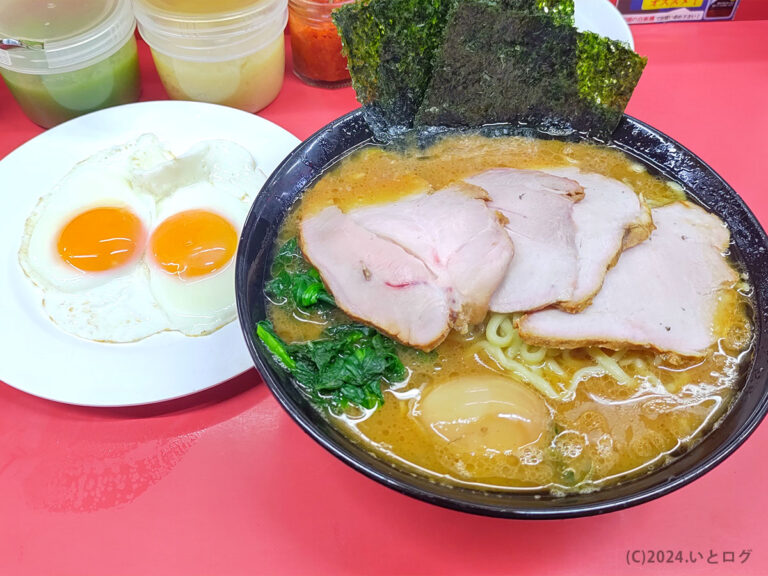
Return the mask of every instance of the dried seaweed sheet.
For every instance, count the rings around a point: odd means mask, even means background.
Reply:
[[[525,123],[549,131],[577,130],[604,137],[610,134],[618,123],[646,62],[622,44],[590,33],[579,33],[573,28],[574,0],[364,0],[340,7],[333,14],[349,64],[353,84],[367,121],[379,140],[387,140],[416,126],[475,126],[498,122]]]
[[[340,33],[344,53],[348,58],[350,74],[358,99],[364,107],[366,119],[377,135],[384,138],[412,127],[415,114],[422,101],[424,92],[431,76],[434,53],[440,44],[447,14],[456,0],[363,0],[340,7],[333,12],[333,19]]]
[[[528,123],[549,131],[579,130],[600,137],[609,137],[618,123],[646,62],[622,43],[588,33],[581,33],[551,14],[524,14],[509,5],[512,1],[464,0],[451,11],[444,33],[444,41],[436,55],[431,79],[414,125],[471,126],[497,122]]]

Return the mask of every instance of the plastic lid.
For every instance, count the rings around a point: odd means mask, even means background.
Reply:
[[[209,16],[213,14],[236,13],[243,11],[248,11],[260,4],[264,4],[264,2],[249,0],[141,0],[141,3],[154,10],[190,16],[194,15]]]
[[[118,50],[133,32],[135,25],[130,0],[0,0],[0,38],[16,40],[29,45],[42,43],[42,47],[16,47],[0,51],[0,66],[14,71],[30,73],[59,73],[81,68],[107,57]]]
[[[173,57],[202,61],[216,61],[242,57],[262,48],[283,33],[287,20],[287,0],[134,0],[134,8],[141,35],[153,49]]]

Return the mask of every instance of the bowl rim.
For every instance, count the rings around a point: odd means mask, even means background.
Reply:
[[[755,379],[762,386],[762,396],[747,418],[738,428],[738,432],[680,474],[627,495],[567,506],[538,506],[534,508],[523,508],[503,505],[504,495],[521,496],[521,491],[481,491],[461,486],[452,488],[450,495],[438,492],[435,487],[444,485],[380,459],[352,439],[340,433],[346,445],[342,445],[317,426],[319,410],[315,409],[309,414],[291,398],[279,381],[272,375],[270,366],[252,334],[251,312],[247,305],[245,294],[249,270],[245,261],[246,247],[258,216],[256,208],[265,201],[259,194],[245,223],[238,248],[236,270],[236,289],[238,317],[250,353],[260,375],[281,406],[300,427],[321,446],[350,467],[375,481],[401,493],[435,505],[467,513],[515,519],[561,519],[590,516],[621,510],[644,503],[677,490],[705,474],[721,463],[746,441],[768,413],[768,372],[761,371],[753,377],[757,355],[760,349],[758,339],[768,346],[767,313],[755,309],[755,333],[751,360],[743,376],[743,387]],[[759,232],[758,242],[768,248],[768,238],[762,226],[744,201],[709,165],[677,141],[636,118],[624,114],[620,126],[638,128],[667,143],[692,159],[732,195],[741,212],[740,218],[748,220]],[[298,145],[275,170],[262,188],[262,193],[288,169],[296,164],[297,158],[324,136],[348,123],[362,120],[362,109],[358,108],[332,121]],[[659,163],[613,140],[610,145],[669,175]],[[488,504],[463,500],[456,497],[464,491],[497,496],[500,503]],[[345,154],[336,156],[327,166],[334,164],[353,151],[371,141],[372,137],[347,149]],[[360,460],[360,449],[382,465],[376,466]],[[628,485],[648,476],[650,472],[618,482]],[[418,478],[432,490],[408,481],[407,477]],[[316,180],[318,175],[301,186],[302,192]],[[700,440],[710,435],[718,425],[714,424]],[[720,418],[718,423],[733,411],[732,405]],[[731,402],[736,403],[744,390],[740,390]],[[268,242],[270,250],[275,240],[272,236]],[[696,448],[695,444],[686,450],[686,454]],[[529,493],[530,498],[540,498],[534,493]],[[665,462],[659,468],[664,469],[670,462]],[[694,194],[691,199],[701,202]],[[562,503],[569,498],[562,496]]]

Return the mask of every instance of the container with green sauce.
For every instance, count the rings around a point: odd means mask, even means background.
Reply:
[[[138,101],[140,86],[134,19],[130,0],[58,0],[54,1],[0,0],[0,40],[5,40],[5,49],[0,50],[0,74],[25,114],[34,122],[47,128],[86,113],[111,106]]]

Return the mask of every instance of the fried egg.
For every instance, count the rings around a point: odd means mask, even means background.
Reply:
[[[176,330],[188,335],[208,334],[234,319],[234,260],[239,234],[252,201],[265,179],[247,150],[231,142],[215,141],[200,144],[176,159],[151,135],[145,135],[133,142],[97,154],[74,167],[38,205],[26,223],[18,259],[26,275],[43,291],[43,307],[53,322],[67,332],[86,339],[110,342],[131,342],[165,330]]]
[[[172,327],[188,335],[206,334],[235,318],[234,259],[240,232],[255,194],[263,183],[254,179],[253,162],[248,151],[226,142],[216,141],[198,146],[174,163],[159,168],[157,172],[174,173],[173,181],[183,181],[186,185],[174,190],[166,184],[168,178],[155,175],[152,188],[161,199],[158,203],[157,224],[150,236],[147,261],[149,269],[151,289],[157,301],[169,317]]]

